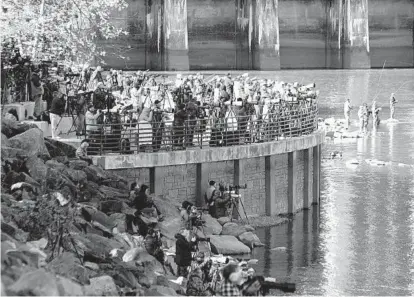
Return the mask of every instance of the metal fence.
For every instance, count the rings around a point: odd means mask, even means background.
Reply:
[[[318,104],[314,103],[298,108],[289,108],[283,112],[262,114],[258,116],[254,115],[246,116],[218,117],[211,117],[200,119],[189,119],[180,124],[172,120],[164,120],[160,122],[127,122],[123,121],[110,124],[88,125],[86,136],[90,141],[88,151],[89,155],[126,154],[134,154],[142,152],[151,152],[184,150],[198,148],[229,146],[275,141],[310,134],[318,129]]]

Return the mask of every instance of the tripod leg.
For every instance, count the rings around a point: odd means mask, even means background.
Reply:
[[[248,218],[247,213],[246,213],[244,205],[241,199],[239,199],[239,201],[241,205],[245,215],[247,223],[250,224]]]

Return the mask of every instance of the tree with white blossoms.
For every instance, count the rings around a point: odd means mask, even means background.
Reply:
[[[97,62],[102,62],[102,57],[106,54],[99,42],[106,39],[115,39],[123,35],[127,35],[127,32],[111,23],[111,12],[124,10],[128,5],[126,0],[3,0],[1,21],[2,35],[2,42],[13,40],[20,49],[22,55],[29,55],[35,60],[47,57],[52,58],[63,59],[69,62],[79,63]]]

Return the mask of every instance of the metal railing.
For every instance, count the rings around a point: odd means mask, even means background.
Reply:
[[[127,122],[123,121],[113,124],[87,125],[86,138],[90,139],[88,151],[89,155],[124,154],[134,154],[142,152],[148,153],[152,152],[181,150],[212,147],[230,146],[274,141],[311,134],[318,129],[318,108],[316,102],[305,106],[294,108],[290,107],[276,113],[263,113],[259,116],[253,115],[222,117],[215,117],[188,119],[180,123],[167,119],[160,122]]]

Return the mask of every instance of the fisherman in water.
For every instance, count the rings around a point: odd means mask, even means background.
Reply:
[[[395,105],[398,101],[395,99],[395,95],[393,92],[390,97],[390,119],[394,119],[395,111]]]
[[[348,98],[344,104],[344,113],[346,125],[346,129],[348,129],[350,124],[350,117],[351,111],[353,108],[350,103],[350,99]]]
[[[377,106],[376,101],[373,101],[371,109],[373,120],[373,129],[376,130],[376,129],[379,125],[380,121],[379,118],[379,114],[380,108],[377,108]]]
[[[367,104],[365,103],[361,106],[360,107],[358,112],[358,116],[360,121],[360,133],[365,133],[367,132],[367,128],[369,116],[368,111]]]

